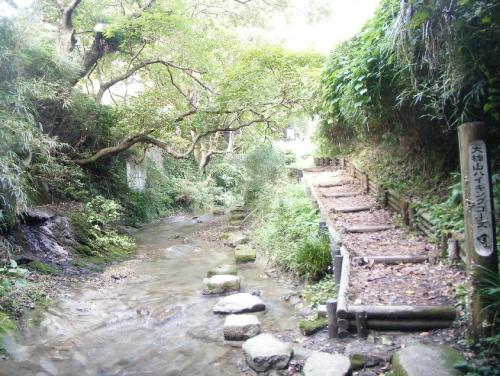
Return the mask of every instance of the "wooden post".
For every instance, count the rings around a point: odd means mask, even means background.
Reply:
[[[339,286],[341,279],[341,273],[342,269],[343,257],[342,255],[335,255],[334,260],[334,277],[335,285],[338,286]]]
[[[338,328],[336,312],[337,308],[337,301],[334,299],[328,299],[326,302],[327,313],[329,338],[337,338],[338,336]]]
[[[363,311],[361,312],[356,312],[355,315],[355,321],[358,335],[363,338],[367,337],[368,332],[367,323],[367,313]]]
[[[479,293],[482,273],[487,270],[493,273],[498,273],[498,261],[496,247],[496,240],[491,180],[489,164],[489,153],[486,145],[487,137],[487,127],[483,122],[464,123],[458,128],[459,139],[461,174],[464,209],[465,235],[465,247],[467,258],[469,315],[468,332],[470,339],[475,341],[482,337],[492,334],[493,324],[493,312],[487,308],[487,303]]]
[[[451,265],[452,264],[459,259],[458,241],[455,239],[451,238],[447,240],[447,249],[448,261]]]
[[[364,193],[368,194],[369,192],[369,185],[368,174],[364,173],[362,173],[362,178]]]
[[[409,217],[408,213],[409,205],[408,201],[404,200],[402,200],[401,205],[401,216],[403,224],[407,226],[409,225]]]

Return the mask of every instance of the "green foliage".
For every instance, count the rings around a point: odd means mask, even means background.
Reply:
[[[256,147],[247,153],[244,158],[243,165],[245,169],[244,200],[247,204],[255,201],[264,191],[268,184],[272,183],[283,173],[284,167],[284,158],[282,154],[274,150],[271,145],[266,145],[262,146]]]
[[[317,239],[319,217],[309,198],[306,194],[303,187],[297,184],[293,184],[281,182],[268,190],[265,195],[261,195],[257,207],[260,213],[260,217],[254,225],[257,240],[272,263],[282,270],[304,276],[311,279],[321,276],[328,268],[326,261],[328,257],[324,250],[328,247],[324,239]]]
[[[498,94],[500,79],[497,67],[500,61],[495,51],[499,48],[500,24],[500,9],[494,1],[489,0],[456,2],[445,0],[430,2],[421,0],[402,3],[396,0],[383,0],[375,15],[353,39],[342,44],[333,51],[322,79],[323,113],[322,131],[325,136],[335,136],[336,140],[349,140],[365,134],[382,133],[390,129],[407,131],[416,128],[423,127],[427,124],[440,128],[440,132],[446,133],[448,129],[466,121],[481,120],[493,123],[498,119],[500,110]]]
[[[71,215],[71,219],[76,239],[78,242],[77,251],[84,256],[89,256],[100,257],[106,260],[115,258],[121,255],[125,255],[131,252],[134,248],[134,244],[132,240],[126,236],[119,234],[113,229],[109,225],[120,217],[120,213],[121,207],[115,201],[103,198],[102,196],[97,196],[86,204],[83,212]]]
[[[314,280],[318,280],[331,270],[332,261],[331,258],[329,238],[326,236],[318,237],[320,236],[314,236],[301,242],[299,247],[295,255],[294,262],[296,266],[297,273],[300,275],[307,276]]]
[[[325,304],[327,299],[332,298],[336,296],[336,292],[334,280],[332,275],[327,275],[321,280],[315,283],[306,283],[302,291],[302,296],[307,304],[312,308],[316,308],[320,305]]]
[[[28,266],[29,269],[37,271],[43,274],[56,275],[62,275],[61,271],[57,266],[45,263],[41,261],[37,260],[30,262]]]

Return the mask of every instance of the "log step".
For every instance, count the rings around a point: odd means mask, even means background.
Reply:
[[[345,231],[349,233],[367,233],[384,231],[392,229],[394,227],[391,225],[357,225],[353,226],[345,227]]]
[[[401,255],[397,255],[393,256],[359,256],[353,257],[353,262],[359,262],[361,261],[365,263],[373,262],[374,263],[390,264],[411,263],[422,263],[428,260],[428,256],[415,256],[409,255],[411,256]]]
[[[361,192],[336,192],[334,193],[328,193],[322,194],[322,197],[327,198],[338,198],[349,197],[353,197],[357,196],[361,194]]]
[[[351,183],[348,181],[335,181],[337,182],[321,183],[317,184],[317,187],[320,188],[324,188],[337,187],[345,185]]]
[[[357,206],[340,208],[336,209],[337,208],[332,208],[331,211],[335,213],[335,212],[346,213],[351,213],[365,211],[370,211],[374,207],[370,205],[360,205],[362,206]]]
[[[347,313],[347,317],[354,319],[356,313],[365,312],[368,320],[372,319],[387,320],[442,320],[453,321],[456,316],[456,311],[454,307],[450,306],[420,306],[398,305],[348,305]]]
[[[420,331],[438,329],[443,329],[451,327],[454,321],[446,320],[429,320],[425,319],[417,320],[393,320],[371,319],[366,320],[366,325],[367,329],[377,330],[398,331]],[[351,319],[349,322],[349,326],[353,328],[357,328],[356,321]]]

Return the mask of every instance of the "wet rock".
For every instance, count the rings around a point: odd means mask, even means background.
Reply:
[[[385,361],[381,358],[376,356],[362,354],[358,353],[355,353],[350,355],[351,367],[354,370],[358,370],[362,369],[366,367],[373,367]]]
[[[393,368],[393,372],[395,376],[456,376],[463,374],[454,368],[454,364],[463,360],[463,358],[457,350],[446,346],[438,345],[423,345],[421,344],[408,347],[400,350],[394,354],[392,362]]]
[[[312,355],[313,351],[309,349],[303,347],[297,344],[293,344],[292,346],[293,350],[293,357],[295,360],[304,361],[309,357]]]
[[[204,278],[203,283],[203,295],[210,295],[227,294],[227,293],[239,291],[240,287],[240,277],[233,275],[215,275],[209,278]]]
[[[225,233],[222,237],[224,244],[229,246],[235,248],[240,245],[245,244],[246,244],[250,241],[249,237],[241,232],[235,232],[231,233]]]
[[[287,367],[293,353],[291,345],[279,340],[270,334],[261,334],[248,340],[243,344],[242,348],[246,359],[251,368],[258,372],[264,372],[273,369],[283,369]]]
[[[238,315],[227,315],[224,325],[224,339],[232,341],[241,341],[246,340],[255,336],[260,333],[261,328],[259,319],[255,315],[243,314]]]
[[[213,313],[228,314],[232,314],[253,312],[262,311],[266,308],[265,304],[261,298],[247,293],[240,293],[232,295],[219,299],[213,309]]]
[[[211,269],[207,272],[207,277],[211,277],[215,275],[237,275],[238,273],[237,267],[234,265],[225,264]]]
[[[332,354],[316,351],[306,360],[303,371],[305,376],[344,376],[349,374],[350,368],[350,362],[348,357],[340,354]]]
[[[241,263],[254,262],[256,258],[256,250],[246,245],[241,245],[235,248],[235,258],[237,263]]]
[[[326,318],[317,318],[319,319],[311,320],[301,320],[299,323],[299,328],[302,334],[306,336],[309,336],[327,327],[328,323]]]

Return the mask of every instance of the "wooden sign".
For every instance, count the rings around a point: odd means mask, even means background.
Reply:
[[[471,192],[470,200],[469,204],[472,212],[473,220],[473,234],[475,246],[474,249],[480,256],[486,257],[492,254],[494,250],[494,232],[493,228],[490,196],[490,190],[487,160],[487,152],[485,143],[481,140],[477,140],[470,143],[468,150],[470,175],[469,180]]]

